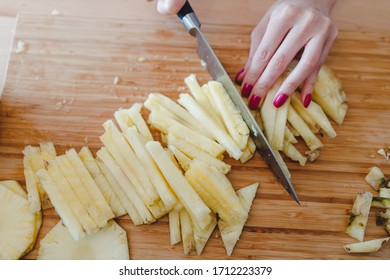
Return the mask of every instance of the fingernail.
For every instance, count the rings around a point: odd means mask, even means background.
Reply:
[[[303,104],[305,108],[308,108],[309,104],[310,106],[311,98],[311,94],[309,94],[305,97],[304,102]]]
[[[241,84],[242,82],[241,74],[244,72],[244,68],[242,68],[242,69],[238,71],[235,77],[235,81],[237,84]]]
[[[253,86],[249,84],[244,84],[243,89],[242,87],[241,93],[242,97],[246,97],[245,98],[249,97],[250,94],[252,90]]]
[[[253,110],[257,109],[259,105],[261,100],[260,96],[254,95],[253,94],[249,101],[248,108],[249,106],[249,109]]]
[[[275,100],[274,99],[273,105],[277,108],[281,107],[286,101],[287,100],[289,96],[286,94],[279,94]]]

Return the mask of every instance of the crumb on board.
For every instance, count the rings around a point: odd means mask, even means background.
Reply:
[[[142,62],[141,63],[145,61],[147,59],[145,57],[141,56],[138,58],[138,62]]]
[[[315,161],[320,155],[320,151],[319,150],[316,150],[312,151],[306,151],[305,154],[307,155],[307,159],[311,162]]]
[[[113,84],[116,85],[120,83],[121,82],[121,78],[118,76],[116,76],[113,81]]]
[[[178,92],[184,92],[186,88],[187,87],[181,86],[180,85],[177,89]]]
[[[21,40],[18,40],[16,48],[16,53],[26,53],[28,49],[28,44]]]
[[[388,147],[384,148],[382,148],[377,151],[377,155],[378,154],[382,156],[387,160],[389,160],[390,156],[390,152]]]

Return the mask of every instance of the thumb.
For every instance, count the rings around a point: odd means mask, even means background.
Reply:
[[[176,14],[182,8],[185,3],[186,0],[158,0],[157,5],[157,9],[160,14]]]

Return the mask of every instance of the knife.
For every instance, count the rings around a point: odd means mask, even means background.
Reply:
[[[251,132],[251,135],[255,143],[260,154],[270,167],[276,177],[293,199],[299,204],[300,204],[298,197],[292,185],[290,180],[284,171],[260,128],[231,80],[209,44],[200,29],[201,24],[191,6],[188,0],[177,14],[186,29],[196,40],[198,45],[197,48],[198,53],[201,59],[205,64],[208,71],[214,80],[222,83],[236,107],[237,107]]]

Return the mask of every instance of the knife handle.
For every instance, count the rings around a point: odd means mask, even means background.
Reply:
[[[177,14],[183,24],[188,32],[192,35],[195,36],[196,34],[196,30],[200,29],[201,24],[199,20],[191,6],[188,0],[187,0],[184,5]]]

